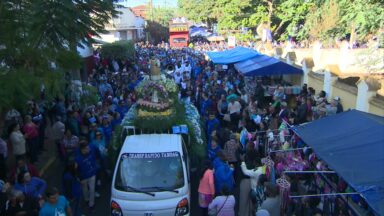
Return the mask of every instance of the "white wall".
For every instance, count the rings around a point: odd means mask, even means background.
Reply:
[[[145,37],[144,33],[145,21],[142,17],[136,17],[135,22],[135,26],[138,30],[136,31],[138,32],[137,35],[138,39],[141,39]]]
[[[82,43],[83,47],[77,46],[77,51],[82,58],[85,58],[93,55],[93,50],[92,46],[88,46],[88,45]]]
[[[116,10],[122,13],[116,18],[113,18],[113,23],[115,28],[117,29],[121,29],[134,28],[136,25],[136,17],[130,9],[126,8],[119,8]]]
[[[116,32],[111,32],[107,34],[100,34],[100,39],[103,41],[111,43],[117,41],[118,39],[118,32],[114,33]]]

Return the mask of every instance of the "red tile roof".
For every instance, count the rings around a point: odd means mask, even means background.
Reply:
[[[144,19],[146,18],[146,14],[147,10],[148,10],[146,5],[138,5],[140,6],[132,7],[131,8],[132,12],[136,15],[135,16],[143,17]]]

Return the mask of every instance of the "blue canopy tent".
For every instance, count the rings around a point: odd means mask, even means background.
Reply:
[[[202,36],[206,37],[206,36],[211,34],[212,33],[208,32],[208,29],[204,27],[193,27],[195,28],[190,28],[190,35],[191,37],[196,36]]]
[[[340,176],[364,198],[377,215],[384,215],[384,117],[379,116],[355,110],[351,110],[336,115],[324,118],[299,126],[293,128],[296,134],[306,143],[311,146],[317,155],[328,164],[330,168],[337,172]]]
[[[273,75],[294,74],[303,74],[303,71],[300,69],[290,65],[275,58],[268,56],[260,54],[257,56],[252,58],[235,64],[235,68],[244,75],[247,76],[262,76]]]
[[[244,61],[257,56],[260,55],[257,51],[243,47],[236,47],[236,48],[219,52],[207,52],[207,54],[211,61],[215,64],[229,64],[236,63],[242,61]]]

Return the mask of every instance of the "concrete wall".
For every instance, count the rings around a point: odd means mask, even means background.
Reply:
[[[361,57],[362,55],[366,55],[366,49],[327,49],[311,48],[306,49],[293,49],[296,55],[297,62],[301,62],[305,58],[312,58],[314,62],[314,66],[313,71],[323,70],[327,65],[338,65],[341,70],[347,70],[350,72],[359,73],[364,72],[365,68],[353,63],[357,63],[357,57]],[[382,55],[384,53],[384,49],[379,49],[378,53],[379,51]],[[282,57],[286,55],[286,51],[283,51]]]
[[[277,48],[273,56],[297,67],[302,67],[304,72],[303,76],[283,76],[284,80],[294,85],[301,85],[306,82],[307,86],[314,88],[317,94],[324,89],[328,95],[327,98],[330,100],[335,97],[339,97],[345,110],[350,109],[356,109],[382,116],[384,116],[384,78],[382,75],[384,72],[375,74],[369,73],[367,68],[361,68],[362,65],[358,66],[352,66],[357,63],[356,58],[368,50],[360,49],[300,49],[294,50],[288,53],[286,52],[276,54],[279,48]],[[340,78],[353,77],[360,77],[360,81],[355,84],[341,82],[336,79]],[[376,84],[371,83],[373,78]],[[374,65],[373,66],[378,67],[381,65]],[[384,49],[380,49],[381,53]]]
[[[301,81],[302,79],[302,75],[285,75],[287,76],[283,76],[283,79],[293,85],[301,86],[302,85]]]
[[[332,84],[332,94],[331,98],[333,98],[337,96],[341,99],[341,103],[343,106],[344,110],[350,109],[354,109],[356,108],[357,92],[358,91],[357,87],[350,86],[346,84],[337,81]]]
[[[324,76],[316,74],[312,72],[308,74],[308,81],[307,86],[312,88],[315,89],[317,95],[322,89],[323,91]]]
[[[384,116],[384,97],[380,96],[374,96],[376,97],[372,97],[369,102],[369,113],[372,113],[380,116]]]

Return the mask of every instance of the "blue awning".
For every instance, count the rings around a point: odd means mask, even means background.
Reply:
[[[213,34],[209,32],[207,28],[203,27],[193,27],[195,28],[190,28],[190,35],[191,37],[196,36],[202,36],[206,37],[208,35]]]
[[[290,65],[275,58],[261,54],[253,58],[235,64],[235,68],[244,75],[247,76],[267,76],[289,74],[303,74],[303,71],[300,69]]]
[[[328,164],[330,168],[337,172],[340,176],[364,198],[377,215],[384,215],[384,117],[379,116],[355,110],[351,110],[336,115],[323,118],[294,128],[294,130],[301,138],[306,143],[311,146],[317,155]]]
[[[243,47],[236,47],[236,48],[229,50],[218,52],[207,52],[207,54],[211,61],[215,64],[229,64],[236,63],[242,61],[244,61],[257,56],[260,55],[257,51]]]

